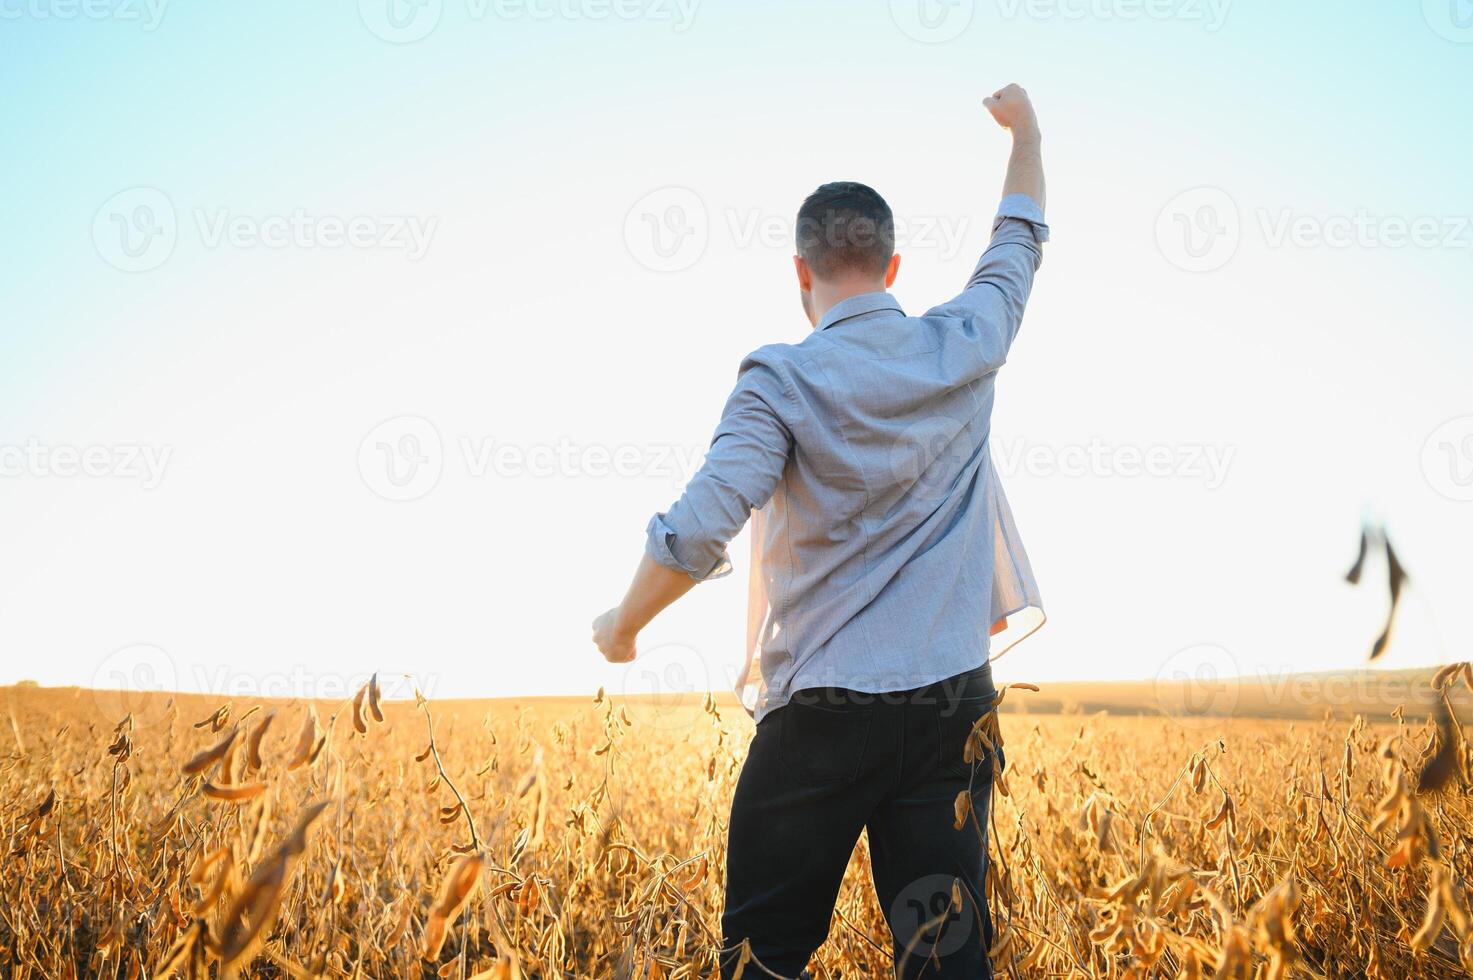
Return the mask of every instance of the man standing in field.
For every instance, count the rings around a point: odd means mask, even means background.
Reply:
[[[995,120],[1012,133],[1013,147],[990,245],[959,296],[917,318],[907,318],[888,291],[898,275],[892,211],[875,191],[856,183],[826,184],[809,197],[799,213],[795,264],[805,312],[816,330],[800,344],[766,346],[746,357],[703,466],[670,510],[651,519],[645,556],[622,603],[594,621],[594,642],[611,663],[634,659],[638,632],[694,584],[731,571],[725,547],[756,510],[757,608],[750,708],[758,723],[732,804],[727,865],[722,974],[797,976],[826,937],[843,874],[860,833],[867,828],[874,882],[893,934],[897,976],[989,978],[992,929],[984,892],[987,816],[997,758],[963,759],[969,732],[994,706],[989,637],[1037,600],[1029,569],[989,455],[994,380],[1018,331],[1047,234],[1039,126],[1027,93],[1012,84],[984,101]],[[960,832],[954,824],[961,795],[970,794],[971,812]]]

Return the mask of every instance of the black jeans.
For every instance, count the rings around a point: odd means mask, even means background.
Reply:
[[[743,939],[765,969],[784,977],[797,977],[826,938],[840,885],[860,832],[867,828],[874,882],[893,937],[896,975],[905,978],[990,978],[991,921],[983,891],[987,860],[986,828],[992,789],[992,759],[966,765],[963,746],[974,722],[991,709],[995,692],[989,668],[985,666],[918,690],[870,695],[830,687],[798,692],[788,704],[768,714],[757,727],[734,797],[729,835],[722,977],[733,976]],[[972,812],[961,830],[954,829],[956,797],[970,788]],[[748,965],[745,980],[759,980],[769,974]],[[952,906],[953,888],[961,894],[960,910]]]

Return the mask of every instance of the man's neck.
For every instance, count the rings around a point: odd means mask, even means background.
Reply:
[[[856,296],[885,291],[883,280],[861,280],[857,279],[834,283],[814,283],[812,295],[817,316],[814,326],[820,323],[836,305]]]

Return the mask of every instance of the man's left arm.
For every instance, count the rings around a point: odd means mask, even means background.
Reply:
[[[744,363],[704,463],[670,511],[653,516],[647,527],[646,550],[622,603],[598,617],[593,624],[593,640],[608,661],[621,664],[635,659],[637,634],[662,610],[703,581],[721,577],[732,571],[726,548],[749,518],[752,510],[766,505],[781,478],[792,446],[792,436],[779,411],[789,394],[776,368],[749,357]]]

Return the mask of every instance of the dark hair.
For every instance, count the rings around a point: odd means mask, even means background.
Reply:
[[[801,206],[797,221],[796,242],[798,254],[810,265],[816,277],[828,280],[847,273],[882,275],[894,252],[895,238],[893,213],[885,201],[874,189],[856,182],[842,181],[825,184],[812,193]]]

